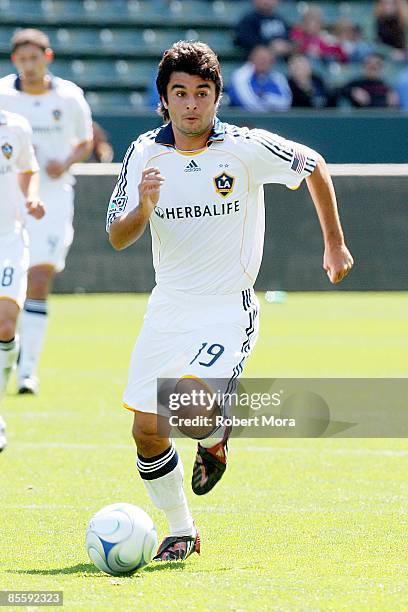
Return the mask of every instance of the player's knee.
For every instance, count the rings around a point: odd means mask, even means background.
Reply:
[[[28,297],[35,299],[46,299],[49,291],[51,280],[50,272],[47,270],[36,269],[38,270],[31,270],[29,274],[27,293]]]
[[[15,327],[16,325],[14,320],[8,318],[0,321],[0,342],[6,342],[13,339],[15,335]]]
[[[132,431],[133,438],[136,444],[138,452],[143,456],[149,457],[161,453],[168,437],[168,430],[165,423],[155,414],[137,412],[135,414]]]
[[[28,290],[27,295],[33,299],[44,299],[48,293],[48,283],[45,276],[41,275],[37,275],[31,278]]]

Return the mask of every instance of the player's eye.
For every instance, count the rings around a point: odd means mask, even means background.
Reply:
[[[183,97],[185,94],[186,93],[182,91],[178,91],[177,93],[176,91],[176,96],[179,97]]]

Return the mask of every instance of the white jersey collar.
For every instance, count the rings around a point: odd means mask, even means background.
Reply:
[[[19,76],[18,73],[15,78],[14,84],[14,88],[19,91],[22,91],[20,74]],[[49,90],[51,90],[55,88],[55,83],[54,78],[52,74],[48,73],[48,75],[50,78],[49,85],[50,83]]]

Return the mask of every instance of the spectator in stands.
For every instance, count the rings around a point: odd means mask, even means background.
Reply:
[[[335,96],[330,93],[320,77],[312,72],[312,66],[310,60],[305,56],[299,54],[295,54],[288,60],[289,85],[292,92],[292,107],[320,108],[331,106],[335,106]]]
[[[306,55],[315,60],[330,61],[335,61],[341,63],[347,62],[348,58],[347,55],[335,37],[323,29],[323,20],[320,8],[313,6],[308,9],[304,15],[301,23],[296,25],[292,28],[290,36],[294,42],[296,51],[299,53]]]
[[[291,105],[292,95],[286,77],[282,74],[273,70],[274,56],[270,48],[266,46],[257,46],[252,51],[247,62],[232,74],[230,86],[228,90],[228,94],[231,106],[240,107],[251,112],[263,112],[287,110]]]
[[[235,44],[243,49],[248,55],[255,46],[264,45],[270,46],[272,51],[278,56],[287,56],[291,50],[291,45],[289,41],[289,27],[276,11],[280,0],[253,0],[254,10],[244,16],[238,24],[236,32]]]
[[[408,67],[400,72],[396,87],[397,94],[399,98],[399,102],[401,110],[408,110]]]
[[[403,59],[403,51],[406,50],[406,39],[405,30],[408,24],[408,8],[406,0],[377,0],[374,11],[376,22],[376,27],[378,40],[391,47],[400,51],[400,55],[399,59]]]
[[[353,80],[347,84],[340,90],[339,95],[348,99],[354,107],[363,108],[378,108],[397,107],[399,102],[397,93],[386,84],[382,77],[384,62],[383,58],[380,54],[372,53],[365,58],[363,65],[363,74],[361,78]]]
[[[102,163],[109,163],[113,161],[114,154],[112,146],[108,141],[107,134],[100,124],[94,121],[92,124],[93,132],[93,149],[91,154],[87,161],[89,162]]]
[[[356,62],[361,63],[366,56],[375,51],[375,44],[370,41],[364,40],[360,26],[355,24],[349,19],[346,17],[340,17],[333,25],[332,30],[334,35],[347,57],[349,62]]]

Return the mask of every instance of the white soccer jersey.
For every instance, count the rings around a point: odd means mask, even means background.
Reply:
[[[161,188],[159,203],[150,217],[153,257],[157,286],[195,294],[226,294],[246,289],[254,284],[261,264],[264,236],[264,207],[263,184],[268,183],[280,183],[294,189],[315,169],[318,154],[308,147],[284,139],[264,130],[243,128],[221,123],[217,118],[206,148],[198,152],[181,152],[176,149],[171,124],[142,135],[129,147],[123,162],[122,169],[108,207],[107,229],[116,218],[138,206],[138,188],[144,168],[157,166],[166,180]]]
[[[0,235],[11,234],[16,231],[19,221],[19,203],[22,198],[18,183],[17,173],[32,172],[39,171],[32,144],[32,134],[30,126],[25,118],[14,113],[0,111],[0,190],[1,194],[0,207]]]
[[[36,95],[28,94],[21,91],[19,76],[12,74],[0,79],[0,107],[23,115],[29,122],[33,131],[33,141],[41,173],[41,184],[45,189],[48,183],[64,185],[74,183],[73,177],[68,171],[58,179],[52,179],[46,174],[45,169],[47,162],[53,158],[62,161],[67,158],[76,144],[92,138],[92,125],[90,109],[83,95],[82,90],[73,83],[56,77],[52,77],[50,90],[46,94]]]

